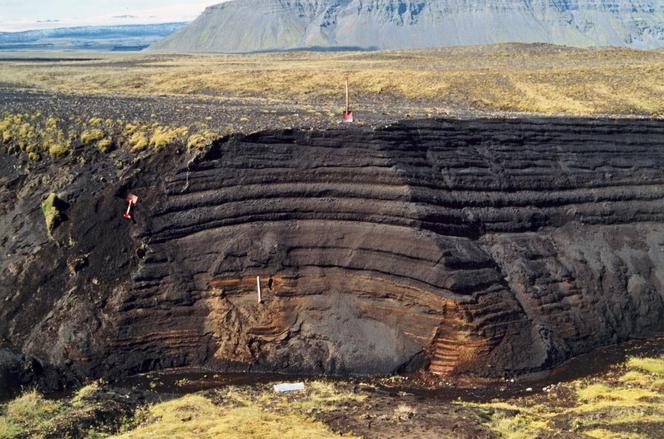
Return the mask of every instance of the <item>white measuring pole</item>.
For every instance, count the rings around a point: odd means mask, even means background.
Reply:
[[[345,111],[348,112],[350,111],[349,98],[349,78],[347,74],[345,80],[345,81],[346,109]]]
[[[262,303],[261,287],[260,280],[260,276],[257,276],[257,288],[258,302],[259,304]]]

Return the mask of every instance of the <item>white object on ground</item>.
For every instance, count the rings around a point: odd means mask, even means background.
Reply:
[[[305,388],[303,381],[298,383],[287,383],[277,384],[273,386],[274,391],[278,393],[288,392],[295,391],[303,391]]]
[[[262,303],[261,285],[260,282],[260,276],[257,276],[257,286],[258,302],[259,304]]]

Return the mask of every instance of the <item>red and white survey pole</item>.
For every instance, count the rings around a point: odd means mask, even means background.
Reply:
[[[124,219],[128,220],[132,220],[131,212],[132,206],[136,205],[138,201],[138,196],[137,196],[133,194],[129,194],[127,197],[128,206],[126,211],[123,216]]]
[[[350,74],[348,72],[345,76],[345,110],[343,113],[343,119],[342,119],[344,123],[353,123],[354,119],[353,114],[350,108],[349,91],[349,78]]]

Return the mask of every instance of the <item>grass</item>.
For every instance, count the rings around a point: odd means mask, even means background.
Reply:
[[[364,392],[356,393],[353,386],[341,382],[307,381],[303,392],[277,394],[269,385],[229,386],[187,395],[141,407],[133,415],[129,414],[111,426],[104,424],[89,427],[88,437],[108,437],[126,439],[154,437],[191,438],[322,438],[353,437],[339,435],[319,420],[341,416],[356,417],[360,406],[364,412],[372,401]],[[660,438],[664,425],[664,387],[657,387],[664,358],[632,358],[605,374],[556,385],[550,393],[535,393],[484,403],[457,402],[474,421],[484,425],[498,437],[509,439],[523,439],[565,436],[570,433],[582,437],[609,439],[617,438],[636,439]],[[14,439],[20,437],[40,437],[57,431],[57,426],[70,424],[83,414],[90,414],[93,405],[105,404],[99,396],[114,393],[102,383],[95,382],[78,390],[71,398],[59,402],[46,400],[35,392],[29,392],[0,408],[0,439]],[[420,415],[417,407],[395,400],[391,414],[385,414],[395,422],[406,423]]]
[[[214,399],[221,402],[214,403],[210,397],[197,393],[147,407],[141,416],[144,420],[136,428],[116,436],[116,439],[129,439],[149,437],[204,438],[275,438],[326,438],[353,437],[334,433],[324,424],[309,417],[308,412],[334,410],[341,405],[362,401],[365,397],[346,390],[340,390],[338,385],[328,382],[312,381],[306,383],[306,391],[292,394],[275,394],[269,386],[249,387],[230,386],[216,391]]]
[[[217,136],[215,133],[209,130],[206,130],[201,133],[197,133],[190,136],[187,143],[187,147],[190,149],[201,149],[210,144]]]
[[[0,439],[11,439],[16,437],[23,433],[24,429],[13,421],[5,416],[0,416]]]
[[[497,433],[502,437],[513,439],[529,439],[537,437],[548,430],[548,422],[542,418],[523,413],[512,415],[502,412],[498,412],[492,416],[492,430]]]
[[[101,129],[95,128],[83,131],[80,136],[81,143],[85,145],[90,145],[103,139],[105,136],[104,132]],[[97,122],[94,119],[93,122]]]
[[[42,431],[48,428],[51,421],[65,410],[65,406],[60,402],[48,400],[34,390],[29,391],[12,401],[8,403],[0,413],[0,439],[9,439],[21,436],[38,437],[37,431]]]
[[[230,386],[203,393],[196,393],[138,408],[134,414],[118,420],[103,419],[96,424],[85,427],[89,438],[108,437],[127,439],[151,437],[196,438],[275,438],[352,438],[353,436],[337,434],[323,423],[311,417],[311,413],[331,411],[363,400],[367,397],[348,390],[348,386],[319,381],[306,382],[306,391],[288,394],[275,394],[270,386]],[[25,437],[57,437],[62,428],[78,423],[80,419],[88,419],[98,405],[106,405],[101,396],[115,393],[113,389],[107,388],[103,382],[95,382],[81,388],[69,398],[58,401],[49,401],[35,391],[27,392],[0,409],[0,439],[15,439]]]
[[[618,432],[619,433],[608,430],[600,429],[593,429],[585,432],[585,435],[592,438],[603,439],[644,439],[644,436],[636,433]]]
[[[633,357],[628,360],[627,366],[632,369],[636,369],[650,373],[656,375],[660,377],[664,377],[664,358],[643,358]]]
[[[70,155],[77,145],[90,148],[94,147],[101,153],[108,153],[115,147],[124,148],[136,153],[149,149],[158,150],[172,145],[185,146],[191,149],[200,149],[210,144],[219,134],[207,128],[203,125],[190,128],[153,124],[137,121],[127,123],[123,121],[105,120],[100,118],[61,120],[36,113],[34,114],[5,114],[0,120],[0,139],[10,153],[25,153],[31,161],[39,161],[46,157],[56,159]]]
[[[323,423],[309,419],[300,414],[267,411],[257,403],[232,408],[216,405],[209,399],[200,395],[188,395],[177,399],[152,406],[147,411],[147,421],[134,430],[114,437],[118,439],[129,439],[151,437],[195,438],[216,438],[241,439],[260,438],[271,439],[294,438],[322,438],[337,438],[341,436],[333,432]]]
[[[85,399],[90,397],[101,390],[101,384],[98,380],[92,383],[82,387],[75,394],[71,400],[71,404],[74,405],[79,406],[85,403]]]
[[[150,146],[157,149],[161,149],[178,141],[185,139],[189,131],[189,129],[185,127],[176,128],[172,128],[160,126],[156,126],[152,131],[150,138]]]
[[[133,152],[139,152],[147,148],[150,142],[148,136],[143,132],[134,132],[129,139],[129,144]]]
[[[508,439],[524,439],[544,435],[553,437],[572,431],[590,437],[606,439],[618,438],[637,439],[657,437],[664,428],[664,387],[661,373],[664,369],[664,357],[654,358],[633,358],[628,359],[619,371],[602,377],[561,384],[554,394],[517,398],[507,401],[496,401],[484,404],[465,404],[489,415],[483,423],[501,437]],[[569,396],[559,398],[558,393]],[[634,431],[637,425],[640,431]]]
[[[337,384],[319,381],[306,382],[306,391],[292,394],[278,394],[273,392],[270,386],[259,386],[259,388],[230,386],[217,391],[215,399],[223,402],[215,404],[209,397],[198,394],[190,395],[148,407],[143,415],[144,421],[135,429],[117,436],[117,438],[128,439],[148,437],[213,438],[220,437],[232,439],[237,438],[326,438],[353,437],[334,433],[324,424],[311,418],[307,415],[315,411],[323,412],[337,409],[341,406],[363,401],[365,396],[341,389]]]
[[[391,51],[367,53],[310,53],[306,52],[241,55],[123,55],[117,58],[106,54],[103,61],[49,64],[20,61],[5,62],[0,70],[0,82],[68,92],[79,90],[84,93],[104,93],[115,92],[137,95],[157,95],[162,94],[258,97],[285,102],[300,101],[337,104],[343,88],[342,77],[345,72],[351,72],[351,86],[360,106],[369,104],[372,96],[393,95],[412,100],[424,100],[447,109],[462,107],[487,110],[579,115],[614,114],[664,115],[664,86],[660,85],[664,72],[664,53],[660,51],[645,51],[617,48],[574,48],[536,44],[505,44],[492,46],[459,47],[431,50]]]

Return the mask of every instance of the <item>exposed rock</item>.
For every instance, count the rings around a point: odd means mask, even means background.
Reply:
[[[209,7],[193,22],[177,32],[152,45],[150,49],[179,52],[243,52],[305,48],[350,48],[383,49],[426,48],[460,45],[489,44],[510,42],[547,43],[576,46],[625,46],[639,48],[656,48],[664,46],[664,4],[657,0],[516,0],[293,0],[236,0]]]
[[[198,365],[216,369],[318,373],[385,373],[429,367],[433,372],[493,376],[546,369],[595,347],[664,331],[664,121],[535,119],[531,120],[411,121],[375,130],[354,128],[319,131],[274,131],[221,139],[195,161],[162,152],[119,172],[104,158],[88,159],[86,165],[52,165],[79,174],[60,195],[69,205],[68,220],[54,231],[54,242],[49,242],[38,205],[49,189],[30,184],[40,175],[17,167],[15,156],[1,155],[0,199],[4,200],[0,229],[0,347],[10,347],[47,365],[60,367],[82,377],[117,376],[160,368]],[[141,197],[130,223],[121,218],[129,191]],[[256,277],[261,279],[263,302],[257,303]],[[81,256],[86,264],[71,264]]]

